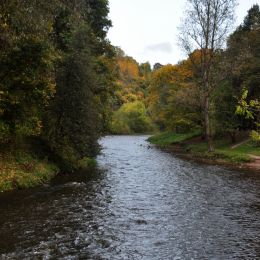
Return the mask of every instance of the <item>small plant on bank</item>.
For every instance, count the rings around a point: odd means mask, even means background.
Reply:
[[[82,170],[86,170],[94,168],[97,166],[97,163],[95,159],[87,157],[85,157],[79,161],[78,164],[78,168]]]
[[[257,131],[252,131],[250,135],[252,142],[255,147],[260,147],[260,133]]]

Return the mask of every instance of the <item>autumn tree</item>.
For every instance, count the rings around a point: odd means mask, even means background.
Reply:
[[[0,2],[0,65],[1,69],[0,76],[0,141],[10,140],[14,141],[17,136],[40,135],[42,126],[42,116],[45,108],[55,93],[54,63],[57,58],[54,48],[49,37],[50,29],[48,26],[52,21],[53,16],[51,10],[55,9],[57,2],[48,0],[43,3],[32,1],[21,1],[13,0],[7,1],[5,0]]]
[[[205,134],[208,144],[208,150],[213,152],[212,134],[210,116],[210,103],[213,90],[217,87],[216,76],[214,73],[214,67],[218,59],[217,50],[221,49],[225,42],[227,34],[232,24],[234,17],[234,11],[236,4],[236,0],[187,0],[187,7],[184,19],[180,28],[180,44],[187,54],[193,59],[191,55],[197,48],[201,53],[199,62],[192,61],[195,72],[198,76],[198,84],[200,88],[202,97],[203,98]]]
[[[150,82],[149,89],[149,94],[147,100],[149,107],[149,112],[152,119],[161,130],[166,130],[178,132],[183,132],[190,131],[192,128],[201,127],[201,110],[200,99],[196,84],[194,84],[192,66],[190,59],[181,62],[175,65],[171,65],[169,64],[157,70],[153,71]]]
[[[108,117],[109,101],[113,86],[113,48],[105,37],[111,24],[108,15],[109,9],[107,0],[48,0],[44,1],[18,0],[2,0],[0,4],[0,136],[0,142],[19,139],[33,136],[44,140],[49,149],[62,160],[77,167],[77,162],[86,156],[91,157],[96,155],[98,151],[98,139],[104,130]]]

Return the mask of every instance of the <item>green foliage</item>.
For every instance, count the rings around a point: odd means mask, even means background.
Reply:
[[[1,60],[1,70],[0,74],[1,80],[1,84],[0,82],[2,93],[0,107],[2,121],[8,126],[10,133],[17,135],[37,135],[40,133],[42,112],[44,108],[48,103],[50,99],[54,94],[55,90],[55,83],[52,76],[54,56],[53,50],[49,44],[38,39],[31,38],[22,40],[17,44],[16,48],[9,50]]]
[[[216,136],[229,136],[234,144],[235,143],[237,136],[239,132],[239,128],[243,125],[244,119],[240,116],[235,113],[237,104],[236,91],[233,87],[228,81],[224,81],[218,88],[215,92],[213,97],[214,107],[214,113],[212,116],[214,120],[214,125],[213,123],[214,131]]]
[[[177,133],[186,133],[190,132],[190,130],[195,128],[195,126],[193,122],[189,120],[184,118],[180,118],[180,119],[175,120],[173,125],[172,128],[173,129],[175,129]]]
[[[253,119],[255,118],[255,114],[259,114],[260,110],[260,103],[258,99],[252,100],[251,99],[248,103],[247,100],[248,94],[248,90],[244,90],[242,94],[242,96],[237,107],[236,112],[237,114],[242,115],[249,119]]]
[[[86,5],[86,9],[87,17],[86,15],[87,20],[96,36],[101,39],[105,39],[108,30],[112,25],[111,21],[108,19],[109,9],[109,4],[108,0],[85,0]]]
[[[136,102],[124,104],[119,110],[115,112],[112,120],[111,127],[112,132],[116,134],[123,134],[140,133],[144,133],[148,132],[152,130],[152,126],[150,120],[147,115],[145,106],[142,102],[138,101],[136,101]]]
[[[259,6],[260,5],[256,4],[252,6],[248,12],[248,14],[245,18],[243,23],[239,28],[239,30],[249,31],[253,29],[257,29],[260,23],[260,11]]]
[[[58,173],[58,169],[55,165],[51,163],[46,160],[41,160],[38,158],[23,150],[19,150],[14,153],[1,153],[0,160],[0,192],[15,189],[21,189],[33,187],[45,183],[49,181]]]
[[[259,147],[260,147],[260,132],[256,131],[253,130],[250,135],[251,138],[254,145],[254,146]]]
[[[259,65],[260,63],[260,32],[259,28],[260,24],[260,13],[258,5],[254,5],[248,12],[248,14],[245,18],[243,24],[237,28],[235,32],[230,35],[228,42],[228,47],[226,53],[228,65],[231,67],[231,83],[235,93],[242,93],[242,97],[239,100],[239,104],[237,108],[237,114],[241,115],[248,119],[242,127],[252,129],[255,124],[259,123],[259,100],[260,91],[259,93],[260,69]],[[249,126],[248,122],[252,122]]]
[[[249,155],[249,154],[253,154],[258,155],[259,153],[255,147],[249,142],[248,142],[233,149],[232,150],[230,141],[227,141],[222,139],[218,140],[218,139],[213,141],[216,148],[215,152],[211,153],[207,153],[207,146],[206,142],[202,142],[188,145],[187,149],[195,156],[197,156],[205,159],[214,160],[225,161],[233,163],[244,163],[252,161]]]
[[[78,168],[82,170],[88,170],[96,167],[97,165],[97,163],[95,159],[87,157],[85,157],[79,161],[78,164]]]
[[[139,69],[139,73],[140,77],[143,77],[145,79],[149,78],[151,74],[152,71],[151,66],[149,62],[144,63],[140,64]]]
[[[98,112],[98,108],[95,96],[95,89],[97,85],[96,76],[93,66],[93,58],[91,55],[88,38],[90,32],[86,26],[78,29],[72,36],[67,54],[60,65],[57,77],[57,93],[49,109],[45,125],[46,132],[45,133],[46,138],[52,150],[62,158],[71,163],[72,165],[85,156],[95,156],[98,151],[97,139],[100,133],[100,124]]]
[[[214,145],[217,149],[213,152],[209,153],[207,149],[207,143],[201,139],[196,138],[202,135],[200,131],[194,131],[193,133],[185,134],[178,134],[169,132],[163,133],[158,134],[149,138],[148,141],[161,147],[166,147],[178,145],[179,149],[183,150],[183,153],[187,153],[187,152],[196,158],[213,161],[221,161],[235,163],[246,163],[251,161],[250,154],[256,155],[260,155],[260,151],[259,148],[255,147],[253,143],[249,142],[243,144],[235,148],[231,148],[231,142],[225,139],[220,139],[214,140]]]
[[[0,8],[0,107],[0,142],[14,144],[16,139],[23,139],[34,136],[44,139],[56,159],[68,170],[72,170],[78,167],[78,162],[87,157],[93,157],[99,152],[98,139],[108,123],[111,103],[111,93],[113,89],[113,49],[107,40],[106,35],[111,23],[108,17],[109,9],[107,0],[83,0],[71,1],[65,0],[25,1],[11,0],[1,3]]]
[[[93,157],[98,153],[99,149],[97,140],[105,129],[109,118],[110,94],[111,96],[113,77],[113,62],[108,61],[113,53],[112,49],[105,39],[106,33],[110,23],[107,17],[108,11],[108,2],[105,0],[94,1],[88,0],[86,1],[81,1],[77,7],[67,3],[64,8],[59,11],[59,16],[56,17],[53,29],[54,38],[57,47],[62,54],[56,69],[56,94],[47,111],[44,123],[44,137],[51,149],[60,159],[66,167],[72,170],[78,167],[78,162],[87,157]],[[82,16],[78,16],[79,12]]]
[[[251,161],[251,159],[249,155],[240,153],[230,150],[222,150],[216,149],[215,153],[214,153],[208,156],[213,156],[213,159],[224,160],[234,163],[246,163]]]

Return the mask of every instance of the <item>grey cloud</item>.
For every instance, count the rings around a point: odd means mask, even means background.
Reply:
[[[173,49],[172,50],[172,46],[170,42],[163,42],[161,43],[150,45],[146,47],[145,46],[145,51],[154,51],[158,52],[171,53]]]

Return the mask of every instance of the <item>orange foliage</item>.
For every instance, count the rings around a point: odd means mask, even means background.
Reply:
[[[124,79],[137,79],[139,76],[139,70],[138,63],[132,59],[128,57],[123,57],[118,60],[119,71],[121,75]]]

